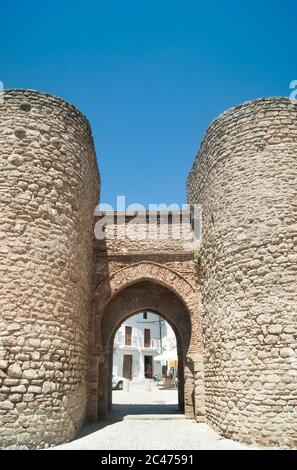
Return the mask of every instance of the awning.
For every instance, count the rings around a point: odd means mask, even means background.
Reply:
[[[178,360],[176,348],[173,349],[168,351],[164,351],[163,353],[153,357],[154,361],[176,361]]]

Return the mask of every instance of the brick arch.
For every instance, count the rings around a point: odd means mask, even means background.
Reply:
[[[102,386],[105,382],[105,388],[100,386],[101,395],[107,397],[107,403],[104,404],[111,410],[112,402],[111,382],[112,372],[112,356],[114,337],[116,332],[122,323],[132,316],[140,312],[145,310],[153,312],[165,319],[172,327],[176,336],[179,361],[179,388],[178,386],[179,409],[185,412],[186,416],[193,418],[193,399],[191,395],[193,388],[192,373],[186,360],[185,361],[190,341],[191,333],[191,321],[185,306],[179,298],[171,291],[167,288],[159,284],[147,280],[135,283],[117,293],[107,305],[102,318],[102,347],[105,355],[109,360],[109,365],[105,372],[107,378],[100,381]],[[185,395],[185,388],[188,390]],[[187,387],[184,386],[187,381]]]
[[[186,355],[189,348],[191,336],[191,319],[184,305],[176,295],[168,289],[161,285],[150,281],[140,281],[129,286],[115,295],[105,308],[102,320],[102,345],[105,351],[109,346],[110,340],[121,325],[124,322],[129,318],[143,311],[148,311],[153,312],[165,319],[172,327],[175,333],[182,339],[183,348]]]
[[[180,302],[181,309],[189,320],[191,333],[190,334],[189,347],[183,348],[184,354],[184,366],[188,370],[184,386],[185,396],[192,397],[192,411],[187,414],[188,417],[195,417],[197,421],[205,421],[203,360],[201,296],[200,291],[181,274],[170,267],[149,261],[141,261],[118,269],[102,280],[95,290],[93,315],[90,324],[89,386],[87,414],[89,420],[96,420],[107,412],[108,396],[109,366],[111,357],[110,352],[104,348],[102,338],[104,334],[103,329],[105,314],[116,298],[122,295],[132,287],[146,282],[161,286]],[[151,301],[147,308],[155,308]],[[146,305],[138,305],[138,311]],[[183,332],[184,340],[188,334]],[[122,304],[127,307],[129,302]]]
[[[194,287],[179,273],[170,268],[154,262],[149,262],[143,261],[119,269],[110,276],[104,279],[97,287],[95,294],[95,298],[99,298],[101,304],[105,304],[120,290],[135,282],[142,280],[152,280],[161,284],[173,291],[185,304],[190,311],[194,304],[190,303],[195,293]]]
[[[149,280],[162,285],[174,293],[182,302],[185,306],[189,314],[192,328],[192,332],[189,350],[188,351],[189,357],[201,352],[202,346],[202,337],[200,311],[197,307],[197,294],[194,286],[178,272],[166,266],[153,262],[143,261],[119,269],[109,276],[104,279],[97,287],[95,293],[95,325],[94,332],[96,336],[101,329],[100,326],[100,318],[102,317],[104,309],[114,296],[127,287],[140,281]],[[98,342],[94,337],[94,344]]]
[[[154,262],[142,261],[119,269],[109,276],[104,279],[97,287],[95,293],[96,304],[98,310],[98,300],[99,302],[99,310],[103,309],[113,296],[117,294],[121,290],[130,285],[143,280],[150,280],[159,283],[171,290],[180,298],[190,312],[194,311],[196,307],[195,302],[195,287],[179,273],[168,267]]]

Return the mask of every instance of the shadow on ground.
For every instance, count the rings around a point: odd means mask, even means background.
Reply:
[[[141,418],[143,420],[168,419],[185,419],[185,415],[178,410],[178,405],[163,404],[113,404],[112,409],[106,416],[100,418],[99,422],[93,423],[86,423],[81,430],[80,429],[74,439],[76,439],[87,436],[89,434],[102,429],[107,426],[127,419],[132,420]]]
[[[174,404],[159,403],[153,404],[113,404],[112,411],[108,414],[111,416],[116,416],[137,415],[154,415],[175,414],[179,414],[178,406]]]

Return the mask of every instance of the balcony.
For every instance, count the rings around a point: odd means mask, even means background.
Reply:
[[[131,344],[129,345],[125,344],[125,342],[124,338],[117,338],[116,336],[114,343],[114,347],[118,348],[121,347],[130,347],[140,349],[153,349],[160,350],[161,348],[161,344],[160,339],[151,339],[148,343],[147,341],[145,345],[144,339],[143,337],[139,337],[133,336],[131,339]]]

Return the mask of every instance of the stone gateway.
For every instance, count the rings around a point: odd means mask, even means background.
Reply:
[[[179,406],[188,418],[208,423],[224,436],[242,441],[268,445],[297,445],[297,127],[297,105],[284,98],[265,98],[242,104],[224,113],[213,122],[207,132],[187,181],[189,205],[200,203],[203,209],[201,259],[195,263],[193,248],[174,237],[176,218],[173,213],[169,221],[169,236],[165,239],[158,236],[153,240],[113,239],[110,230],[120,231],[133,225],[135,214],[115,214],[117,221],[106,225],[106,239],[98,240],[94,235],[94,226],[105,214],[93,211],[99,202],[100,181],[91,131],[87,120],[75,107],[56,97],[29,90],[7,90],[0,108],[0,142],[1,146],[0,279],[1,308],[0,321],[0,447],[44,448],[71,440],[85,420],[97,421],[111,409],[112,344],[116,330],[129,316],[146,309],[161,315],[172,325],[177,337],[179,361]],[[146,230],[150,214],[144,211],[137,223],[139,230]],[[191,214],[183,226],[188,233],[192,232]],[[156,216],[157,227],[162,226],[159,212]]]

